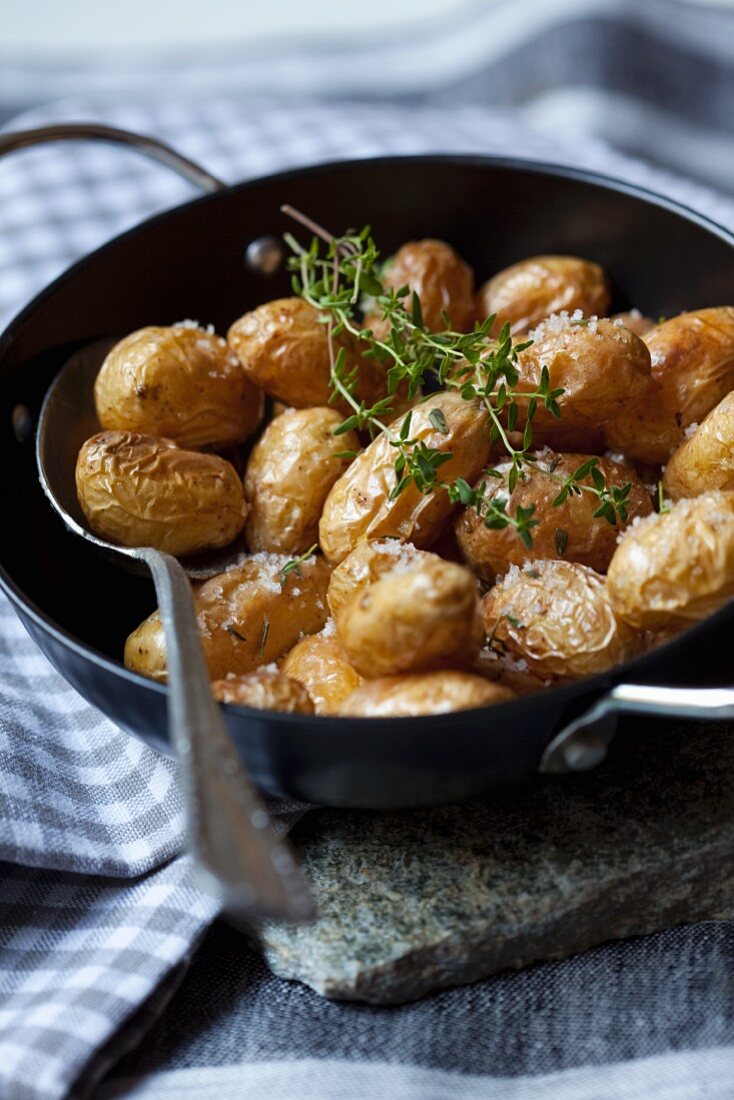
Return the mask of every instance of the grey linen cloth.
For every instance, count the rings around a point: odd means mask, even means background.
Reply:
[[[0,601],[0,877],[0,1099],[51,1100],[86,1091],[124,1049],[141,1038],[169,1000],[216,907],[196,890],[188,860],[180,857],[182,821],[172,764],[110,725],[58,677],[26,637],[4,599]],[[424,1097],[629,1096],[733,1097],[731,995],[727,976],[711,1009],[717,1026],[659,1032],[654,1043],[636,1042],[647,1026],[637,973],[652,974],[660,952],[645,956],[617,945],[591,972],[582,969],[593,952],[571,962],[473,986],[396,1010],[328,1005],[305,988],[272,978],[240,940],[228,939],[220,970],[193,972],[179,995],[179,1016],[164,1015],[150,1039],[145,1062],[133,1055],[119,1070],[128,1080],[105,1085],[99,1095],[151,1096],[260,1096],[267,1088],[288,1096]],[[434,150],[508,153],[593,167],[667,193],[734,227],[734,203],[708,190],[617,155],[601,144],[546,139],[506,112],[382,107],[247,104],[220,99],[185,107],[168,101],[144,108],[75,101],[25,115],[17,126],[72,119],[99,119],[157,134],[229,180],[293,165],[345,156]],[[6,319],[68,262],[133,222],[192,194],[188,186],[127,152],[105,148],[52,147],[18,155],[0,164],[0,313]],[[591,975],[602,988],[627,972],[634,1001],[632,1039],[604,1042],[605,1019],[587,997],[574,1026],[595,1031],[595,1043],[563,1049],[563,990],[575,976],[582,992]],[[731,961],[732,941],[728,926],[700,927],[692,947],[719,962]],[[680,964],[667,975],[696,982],[697,973]],[[666,940],[679,962],[688,941]],[[496,992],[514,981],[522,984],[503,1001]],[[554,1027],[539,1008],[554,1005]],[[662,1052],[679,1049],[691,1052],[661,1059]],[[163,1068],[137,1083],[130,1077]],[[187,1041],[180,1050],[168,1029]]]

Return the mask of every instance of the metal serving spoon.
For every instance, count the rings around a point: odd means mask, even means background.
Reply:
[[[99,430],[92,399],[94,378],[112,341],[100,341],[73,356],[54,381],[44,401],[38,426],[36,453],[42,488],[68,528],[115,562],[134,571],[152,573],[164,628],[168,660],[168,736],[178,758],[186,808],[189,845],[206,885],[220,897],[224,911],[233,917],[303,919],[313,914],[313,903],[289,848],[273,834],[267,814],[230,739],[218,704],[214,701],[198,633],[191,589],[186,572],[175,558],[152,549],[119,547],[96,537],[87,528],[76,495],[74,474],[77,452],[84,441]],[[170,168],[206,192],[225,190],[227,185],[195,163],[154,138],[94,123],[64,123],[0,136],[0,157],[46,142],[91,141],[127,146]],[[268,237],[250,243],[245,259],[251,269],[268,275],[280,262],[279,244]],[[188,573],[200,579],[221,572],[237,555],[227,549],[186,564]]]
[[[172,556],[150,548],[128,548],[106,542],[89,531],[77,499],[74,474],[77,452],[87,438],[99,431],[93,403],[93,383],[102,361],[114,340],[104,340],[88,346],[71,357],[52,383],[41,409],[36,438],[36,453],[41,484],[51,503],[70,530],[119,565],[138,572],[150,571],[156,590],[166,641],[168,672],[168,734],[179,764],[187,818],[189,847],[208,888],[216,893],[228,915],[249,920],[256,918],[303,919],[313,914],[313,904],[299,869],[289,849],[274,835],[266,812],[231,741],[219,706],[214,700],[197,628],[192,592],[186,569]],[[236,560],[238,551],[226,548],[209,556],[200,555],[188,573],[199,578],[214,575]]]

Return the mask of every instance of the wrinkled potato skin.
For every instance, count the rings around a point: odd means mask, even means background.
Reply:
[[[595,331],[589,326],[568,321],[558,332],[549,327],[536,330],[535,342],[517,356],[521,376],[517,389],[524,391],[535,391],[541,380],[542,367],[548,368],[551,389],[563,388],[564,392],[558,400],[561,416],[558,420],[539,402],[533,422],[533,442],[535,446],[548,446],[557,451],[595,451],[603,424],[642,404],[650,383],[650,355],[643,341],[628,329],[606,320],[594,321]],[[526,415],[521,398],[517,428],[524,428]]]
[[[425,239],[406,243],[397,251],[384,273],[383,280],[385,286],[396,290],[406,285],[417,294],[420,301],[424,324],[432,331],[443,331],[446,326],[441,314],[447,312],[454,330],[462,332],[471,330],[474,317],[474,275],[472,270],[446,241]],[[367,326],[379,328],[381,320],[367,318]],[[402,300],[410,310],[410,296]]]
[[[643,337],[651,356],[651,380],[643,400],[629,406],[604,427],[607,445],[633,459],[651,464],[663,464],[683,439],[685,427],[702,420],[734,386],[734,307],[718,307],[682,314],[654,327]]]
[[[340,712],[344,716],[386,718],[410,717],[446,713],[506,702],[516,697],[510,689],[467,672],[443,670],[439,671],[381,678],[366,682],[345,701]]]
[[[237,536],[244,525],[246,510],[241,481],[232,465],[219,457],[178,448],[172,441],[129,432],[106,431],[96,434],[81,447],[76,466],[76,483],[78,499],[91,530],[104,539],[130,547],[151,547],[178,556],[225,546]]]
[[[114,430],[126,430],[170,438],[183,447],[198,448],[207,445],[222,446],[240,442],[252,434],[263,417],[263,396],[247,377],[238,360],[222,338],[197,328],[173,326],[144,328],[131,334],[117,344],[106,357],[95,382],[94,393],[97,416],[102,427]]]
[[[300,641],[284,658],[281,667],[283,673],[304,685],[314,703],[316,714],[338,714],[343,703],[363,682],[363,678],[349,661],[337,637],[323,631]]]
[[[314,714],[314,705],[305,687],[300,683],[277,671],[262,668],[253,672],[214,681],[211,686],[214,697],[220,702],[265,710],[272,710],[291,713]]]
[[[320,321],[318,311],[302,299],[294,297],[265,302],[233,323],[226,338],[251,381],[271,397],[293,408],[327,407],[332,391],[327,326]],[[361,359],[357,340],[346,332],[338,339],[346,350],[350,367],[359,366],[357,395],[370,405],[386,395],[386,371],[370,360]],[[352,411],[344,401],[337,401],[333,406],[346,414]],[[402,407],[401,397],[395,395],[396,407]]]
[[[328,492],[350,463],[349,459],[335,457],[340,452],[361,450],[359,440],[353,431],[338,435],[333,434],[343,417],[333,409],[323,407],[285,411],[270,423],[251,453],[245,476],[245,496],[250,508],[246,527],[247,545],[251,551],[271,551],[299,555],[318,541],[318,524]]]
[[[525,571],[510,574],[486,594],[482,601],[485,627],[492,648],[527,664],[527,671],[547,681],[570,681],[601,672],[627,660],[634,653],[639,642],[632,630],[616,616],[602,577],[586,566],[562,561],[547,560],[534,563],[532,573]]]
[[[420,549],[426,548],[435,540],[454,508],[446,493],[440,490],[424,496],[411,484],[394,500],[389,499],[396,482],[394,469],[395,449],[384,432],[362,452],[333,487],[326,501],[319,526],[321,549],[332,563],[339,563],[363,540],[392,537],[411,542]],[[438,393],[414,409],[410,430],[411,437],[423,440],[432,448],[452,452],[453,458],[440,468],[441,477],[449,483],[460,476],[471,482],[477,478],[491,451],[486,416],[480,405],[465,401],[456,393]],[[429,419],[431,411],[437,408],[443,412],[449,433],[445,435],[434,428]],[[392,422],[392,430],[399,433],[401,417]]]
[[[478,605],[476,580],[465,567],[437,559],[386,574],[359,591],[342,609],[337,622],[337,635],[349,660],[364,677],[371,678],[443,667],[470,665],[475,660],[482,642],[483,634]]]
[[[651,318],[644,315],[638,310],[629,310],[611,315],[609,319],[613,322],[620,322],[627,328],[639,336],[642,337],[655,327],[656,322]]]
[[[435,553],[418,550],[410,543],[402,543],[394,539],[385,539],[360,543],[332,572],[327,595],[327,599],[332,616],[337,619],[345,605],[361,590],[398,566],[403,567],[408,564],[419,564],[441,560]]]
[[[607,579],[608,591],[617,615],[638,629],[654,632],[680,629],[715,612],[734,594],[734,492],[710,492],[689,500],[681,500],[672,506],[670,512],[649,518],[627,532],[611,562]]]
[[[674,500],[696,496],[712,490],[734,490],[734,392],[727,395],[708,415],[689,438],[682,442],[670,458],[664,473],[663,483],[666,494]]]
[[[579,308],[585,317],[606,314],[610,299],[606,276],[602,268],[594,262],[571,256],[541,255],[523,260],[501,271],[481,287],[477,295],[477,314],[480,320],[496,313],[495,333],[499,333],[504,323],[509,323],[512,335],[522,335],[551,315],[565,310],[572,313]]]
[[[288,559],[286,555],[272,556],[272,560],[246,559],[244,563],[204,582],[195,593],[196,614],[203,648],[212,681],[223,679],[230,673],[237,675],[248,673],[281,657],[298,641],[300,635],[314,633],[323,628],[327,618],[326,595],[330,571],[323,558],[311,559],[301,567],[301,576],[290,574],[282,591],[279,582],[279,570]],[[159,613],[156,609],[127,639],[124,656],[125,666],[156,680],[166,679],[165,641]],[[265,620],[270,624],[265,639],[263,625]]]
[[[557,559],[584,564],[601,573],[606,571],[616,548],[618,534],[627,524],[612,525],[604,518],[593,518],[600,500],[590,493],[569,496],[563,504],[553,507],[560,488],[559,482],[542,472],[555,463],[553,473],[556,478],[567,478],[591,456],[580,454],[555,455],[548,451],[539,456],[537,468],[527,467],[525,480],[519,479],[512,494],[508,492],[507,478],[512,463],[503,463],[496,467],[504,479],[486,478],[485,497],[490,500],[498,496],[509,500],[508,512],[514,515],[518,507],[536,506],[533,518],[540,522],[532,531],[533,548],[526,548],[512,527],[499,530],[489,530],[473,508],[463,508],[455,522],[457,540],[466,561],[483,582],[492,584],[498,576],[504,575],[513,564],[519,566],[538,559]],[[628,468],[605,458],[598,458],[597,466],[609,486],[620,486],[631,483],[628,523],[636,517],[649,515],[652,511],[650,496],[645,486]],[[558,553],[555,533],[560,530],[566,533],[568,542],[563,553]],[[590,474],[583,484],[593,484]]]

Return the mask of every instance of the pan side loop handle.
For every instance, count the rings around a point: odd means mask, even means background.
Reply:
[[[609,745],[615,732],[617,716],[624,713],[645,714],[660,717],[718,720],[734,720],[734,688],[686,688],[636,684],[622,684],[616,686],[581,715],[561,729],[547,745],[540,762],[540,773],[560,773],[587,770],[597,765],[606,757]]]
[[[0,157],[36,145],[59,141],[98,141],[131,147],[143,155],[171,169],[204,191],[211,193],[227,189],[227,185],[197,164],[154,137],[95,123],[63,123],[0,135]]]

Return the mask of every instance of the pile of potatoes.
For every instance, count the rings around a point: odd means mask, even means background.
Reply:
[[[512,527],[489,530],[473,509],[454,504],[442,489],[423,496],[412,484],[393,500],[395,451],[384,434],[371,441],[354,431],[334,435],[346,409],[330,403],[330,361],[326,327],[312,306],[295,297],[264,303],[233,323],[226,340],[191,322],[139,330],[110,351],[95,382],[95,402],[102,431],[82,446],[75,471],[80,503],[92,531],[119,544],[153,546],[181,557],[233,544],[244,547],[234,566],[195,587],[197,618],[215,696],[225,702],[298,713],[379,717],[424,715],[488,705],[607,670],[708,616],[734,594],[734,306],[701,309],[656,323],[634,311],[609,317],[608,277],[596,263],[570,256],[537,256],[512,265],[475,291],[473,271],[447,243],[427,239],[404,245],[386,267],[385,282],[417,292],[427,326],[442,329],[444,313],[461,332],[495,313],[494,334],[507,322],[514,336],[533,340],[519,355],[517,432],[522,432],[531,394],[546,369],[552,389],[563,388],[560,419],[539,406],[533,422],[534,461],[509,492],[509,463],[491,439],[485,410],[449,388],[415,399],[409,435],[452,456],[440,469],[443,481],[462,478],[490,499],[505,498],[509,514],[534,503],[533,546],[527,549]],[[593,455],[609,487],[630,485],[627,521],[613,525],[595,514],[599,499],[583,489],[553,508],[560,484]],[[166,678],[166,648],[157,610],[126,639],[125,666],[158,680]],[[386,395],[385,373],[356,338],[340,337],[361,398],[370,404]],[[404,393],[393,396],[396,433],[408,406]],[[667,500],[661,513],[655,510],[661,476]],[[265,416],[265,397],[273,414],[252,445]],[[364,323],[378,333],[381,317],[367,316]]]

